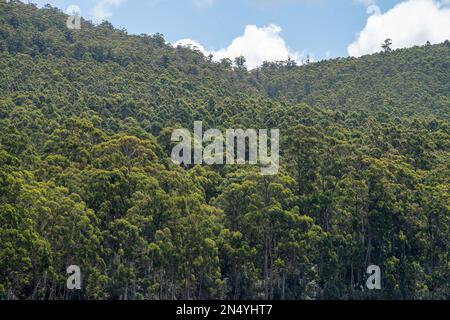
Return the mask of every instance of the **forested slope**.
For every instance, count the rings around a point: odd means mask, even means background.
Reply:
[[[252,299],[449,298],[450,126],[450,43],[419,47],[358,58],[339,59],[297,66],[291,62],[269,63],[252,72],[227,60],[215,64],[199,52],[167,44],[161,34],[133,36],[106,23],[96,26],[83,19],[81,31],[66,29],[67,16],[52,7],[41,9],[15,1],[1,2],[0,12],[0,298],[93,299]],[[194,120],[203,120],[205,128],[279,128],[281,132],[281,170],[277,176],[261,176],[257,166],[175,166],[170,159],[172,128],[192,128]],[[82,291],[66,290],[66,267],[79,264],[83,275]],[[372,263],[382,268],[382,290],[370,291],[365,288],[366,270]]]
[[[396,116],[409,116],[419,114],[425,116],[434,115],[448,120],[450,100],[450,41],[440,45],[429,45],[393,51],[388,54],[382,53],[356,58],[337,59],[319,62],[300,68],[289,66],[288,62],[272,63],[266,63],[258,74],[259,85],[272,97],[278,100],[282,99],[294,103],[304,102],[313,105],[317,105],[343,112],[357,111],[358,113],[378,115],[380,119]]]

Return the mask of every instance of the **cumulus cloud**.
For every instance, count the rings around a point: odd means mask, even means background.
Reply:
[[[444,41],[450,39],[450,15],[449,0],[438,1],[436,0],[407,0],[396,5],[396,6],[384,13],[379,10],[373,10],[363,30],[360,32],[356,41],[349,45],[347,50],[349,55],[357,57],[367,54],[371,54],[381,50],[381,44],[385,39],[389,38],[393,40],[393,49],[410,47],[416,45],[422,45],[429,41],[432,43],[439,43]],[[367,0],[366,5],[374,6],[376,2]]]
[[[248,25],[245,29],[244,34],[234,39],[228,47],[218,50],[205,50],[204,46],[197,41],[190,39],[183,39],[174,43],[174,46],[181,45],[202,51],[206,55],[213,54],[215,62],[225,58],[233,59],[243,55],[246,59],[246,64],[249,69],[253,69],[259,66],[265,61],[280,61],[287,60],[289,57],[299,63],[304,55],[300,53],[290,50],[283,39],[280,34],[282,30],[279,26],[272,24],[264,27],[258,27],[254,25]]]
[[[81,15],[81,10],[79,6],[75,5],[69,5],[65,11],[65,13],[72,16],[77,14],[80,15]]]
[[[125,0],[98,0],[94,7],[91,9],[90,14],[94,22],[100,22],[109,18],[112,16],[112,9],[117,7],[121,5]]]
[[[174,47],[178,47],[179,46],[191,48],[193,50],[198,50],[202,52],[203,54],[208,55],[213,52],[211,52],[206,50],[203,45],[202,45],[197,41],[192,39],[186,38],[187,39],[183,39],[179,40],[173,44]]]

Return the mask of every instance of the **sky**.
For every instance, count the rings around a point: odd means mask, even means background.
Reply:
[[[312,61],[338,57],[359,56],[374,53],[381,50],[381,42],[390,37],[393,41],[392,49],[422,45],[429,41],[434,44],[450,39],[450,0],[32,0],[40,6],[49,3],[67,12],[79,11],[83,17],[97,23],[107,19],[116,27],[125,29],[131,34],[147,34],[162,33],[170,44],[195,47],[206,54],[213,54],[215,60],[243,55],[247,61],[247,67],[255,68],[264,61],[272,61],[285,60],[289,57],[301,63],[309,56]]]

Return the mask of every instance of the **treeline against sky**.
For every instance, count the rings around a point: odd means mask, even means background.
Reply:
[[[214,62],[197,51],[169,45],[161,34],[134,36],[105,22],[96,26],[83,19],[80,31],[66,28],[67,16],[51,6],[41,9],[17,1],[0,3],[0,299],[450,299],[449,225],[450,199],[450,42],[361,57],[330,60],[299,66],[292,61],[266,63],[256,70],[246,70],[243,60]],[[175,166],[170,159],[172,131],[176,128],[191,128],[196,120],[203,121],[205,128],[279,128],[281,132],[281,170],[277,176],[262,176],[256,166]],[[369,291],[365,286],[368,265],[379,265],[382,271],[382,290]],[[66,290],[67,266],[79,265],[82,272],[82,291]]]

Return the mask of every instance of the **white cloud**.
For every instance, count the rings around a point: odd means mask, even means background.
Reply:
[[[289,58],[300,62],[304,54],[293,51],[289,49],[284,40],[280,35],[282,28],[276,25],[272,24],[259,28],[254,25],[248,25],[245,29],[244,34],[234,39],[228,47],[218,50],[207,50],[197,41],[190,39],[186,39],[180,40],[174,43],[175,47],[179,45],[195,48],[201,51],[206,55],[213,54],[215,62],[225,58],[233,59],[242,55],[246,58],[246,64],[249,69],[253,69],[259,66],[265,61],[283,61]]]
[[[81,15],[81,10],[79,6],[75,5],[69,5],[65,11],[65,13],[72,16],[76,14]]]
[[[410,47],[416,45],[422,45],[429,41],[432,43],[440,43],[450,38],[450,15],[449,0],[438,1],[434,0],[409,0],[401,2],[391,9],[384,13],[374,10],[368,19],[365,27],[359,34],[357,40],[348,46],[348,55],[357,57],[362,55],[375,53],[381,50],[381,43],[386,39],[390,37],[393,41],[392,49]],[[375,2],[367,1],[365,4],[374,5]]]
[[[183,39],[179,40],[172,45],[175,47],[179,46],[191,48],[193,50],[198,50],[202,52],[203,54],[208,55],[212,52],[207,51],[198,41],[192,39],[186,38],[187,39]]]
[[[93,21],[96,22],[100,22],[109,18],[112,16],[112,8],[115,8],[121,5],[125,0],[98,0],[94,7],[91,9],[90,13]]]

